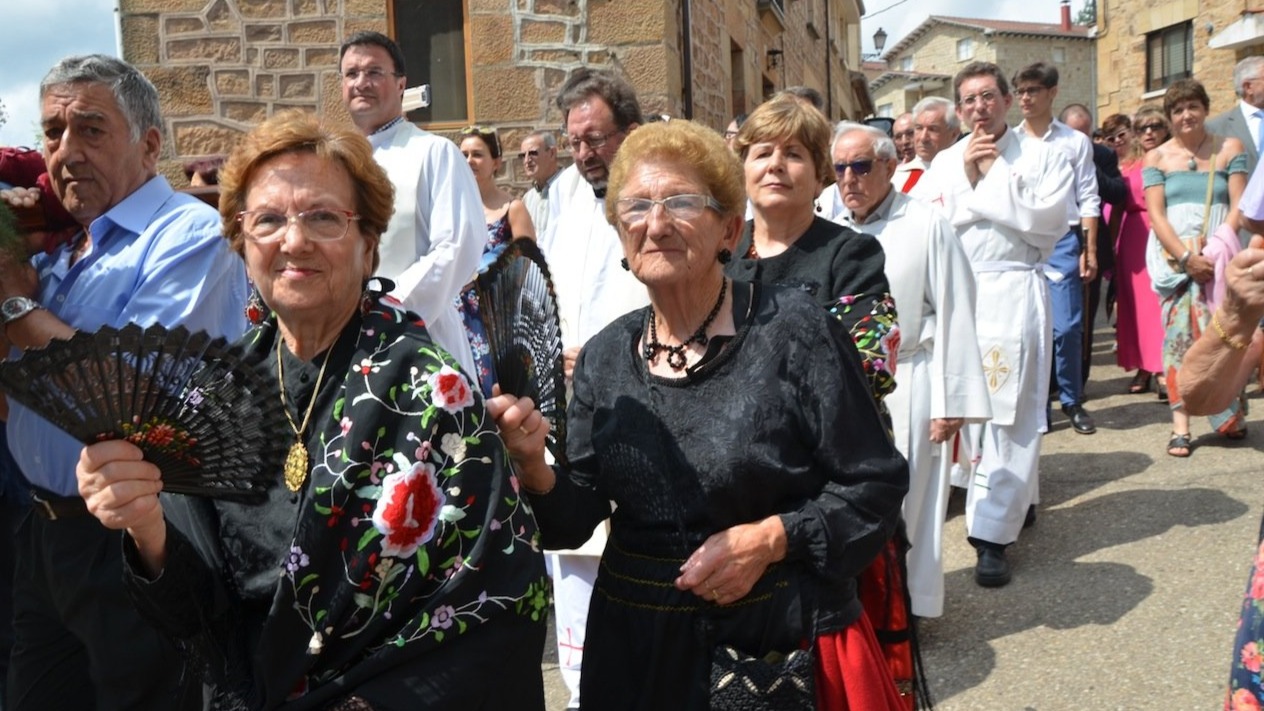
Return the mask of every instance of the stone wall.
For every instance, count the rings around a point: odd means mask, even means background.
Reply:
[[[694,119],[721,130],[735,110],[748,111],[764,99],[765,90],[803,83],[833,96],[835,118],[859,116],[848,78],[848,62],[857,63],[859,53],[849,40],[859,19],[856,0],[791,0],[785,3],[784,33],[757,9],[756,0],[720,0],[692,3],[692,76],[683,77],[680,3],[673,0],[467,0],[472,91],[470,122],[497,127],[508,157],[515,156],[522,137],[538,128],[560,129],[562,120],[553,98],[571,70],[586,65],[614,65],[627,75],[647,112],[683,115],[684,82],[691,82]],[[189,160],[228,152],[243,133],[277,110],[300,107],[346,122],[338,70],[338,48],[342,37],[363,29],[391,32],[387,0],[120,0],[124,56],[154,81],[162,96],[166,137],[161,170],[179,185],[184,180],[180,165]],[[503,181],[518,188],[525,183],[518,160],[507,159]],[[830,3],[832,47],[824,45],[824,11]],[[430,126],[439,134],[454,136],[460,123]],[[770,66],[768,49],[782,49],[780,66]],[[830,92],[825,89],[825,56],[831,63]],[[740,77],[734,87],[733,57],[740,59]]]
[[[1241,5],[1236,3],[1201,3],[1196,0],[1113,0],[1104,6],[1097,29],[1099,54],[1097,102],[1100,117],[1119,112],[1132,113],[1143,103],[1162,104],[1162,91],[1146,92],[1146,34],[1188,20],[1192,20],[1194,44],[1193,74],[1208,90],[1213,116],[1231,108],[1236,100],[1232,84],[1233,65],[1247,56],[1264,51],[1259,45],[1236,50],[1212,49],[1207,45],[1210,39],[1240,17]]]

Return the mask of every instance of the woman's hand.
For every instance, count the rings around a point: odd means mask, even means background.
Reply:
[[[556,478],[554,473],[544,460],[545,443],[551,424],[536,410],[532,400],[501,393],[498,384],[493,389],[493,396],[485,401],[486,408],[497,424],[502,441],[517,466],[521,482],[530,493],[546,493],[553,488]]]
[[[700,597],[717,604],[729,604],[744,598],[770,565],[784,558],[786,553],[786,535],[780,517],[772,516],[754,523],[738,525],[711,535],[681,566],[682,575],[675,580],[677,589],[689,591]]]
[[[1196,282],[1200,284],[1204,284],[1210,281],[1214,276],[1214,263],[1209,259],[1199,254],[1191,254],[1187,262],[1185,269],[1186,273]]]
[[[127,441],[113,440],[87,446],[82,451],[76,470],[79,491],[89,510],[106,528],[126,531],[134,540],[151,578],[159,575],[165,563],[166,524],[158,494],[162,489],[161,473],[154,464],[144,461],[142,451]]]

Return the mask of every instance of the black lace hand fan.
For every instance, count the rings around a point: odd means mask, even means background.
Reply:
[[[263,372],[243,362],[240,350],[202,332],[191,333],[183,327],[169,330],[157,324],[145,329],[131,323],[120,330],[105,326],[95,333],[78,332],[70,340],[53,340],[44,348],[27,351],[19,361],[0,364],[0,387],[11,397],[85,444],[121,438],[136,444],[161,471],[165,492],[247,502],[262,500],[270,483],[278,481],[287,451],[287,425],[276,383]]]
[[[547,444],[557,463],[565,465],[566,415],[566,396],[560,323],[556,297],[546,262],[535,241],[527,239],[517,239],[510,243],[492,265],[477,277],[476,288],[479,300],[479,312],[485,328],[493,366],[494,382],[498,383],[502,392],[532,399],[543,416],[549,419],[552,425]]]

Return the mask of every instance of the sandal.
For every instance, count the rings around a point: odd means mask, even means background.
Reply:
[[[1128,387],[1128,394],[1142,394],[1150,391],[1153,373],[1139,369]]]
[[[1167,445],[1167,454],[1174,457],[1181,458],[1189,457],[1192,451],[1192,443],[1189,433],[1182,433],[1171,432],[1172,436]],[[1180,450],[1184,450],[1182,454]]]

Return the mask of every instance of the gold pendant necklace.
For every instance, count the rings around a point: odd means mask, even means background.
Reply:
[[[303,441],[303,435],[310,421],[328,363],[332,355],[333,345],[329,349],[320,370],[313,393],[301,425],[296,425],[290,414],[286,396],[286,390],[283,373],[282,338],[278,333],[277,340],[277,367],[281,401],[283,405],[283,411],[297,439],[290,447],[284,466],[284,479],[287,489],[292,492],[298,492],[308,475],[308,451]]]

